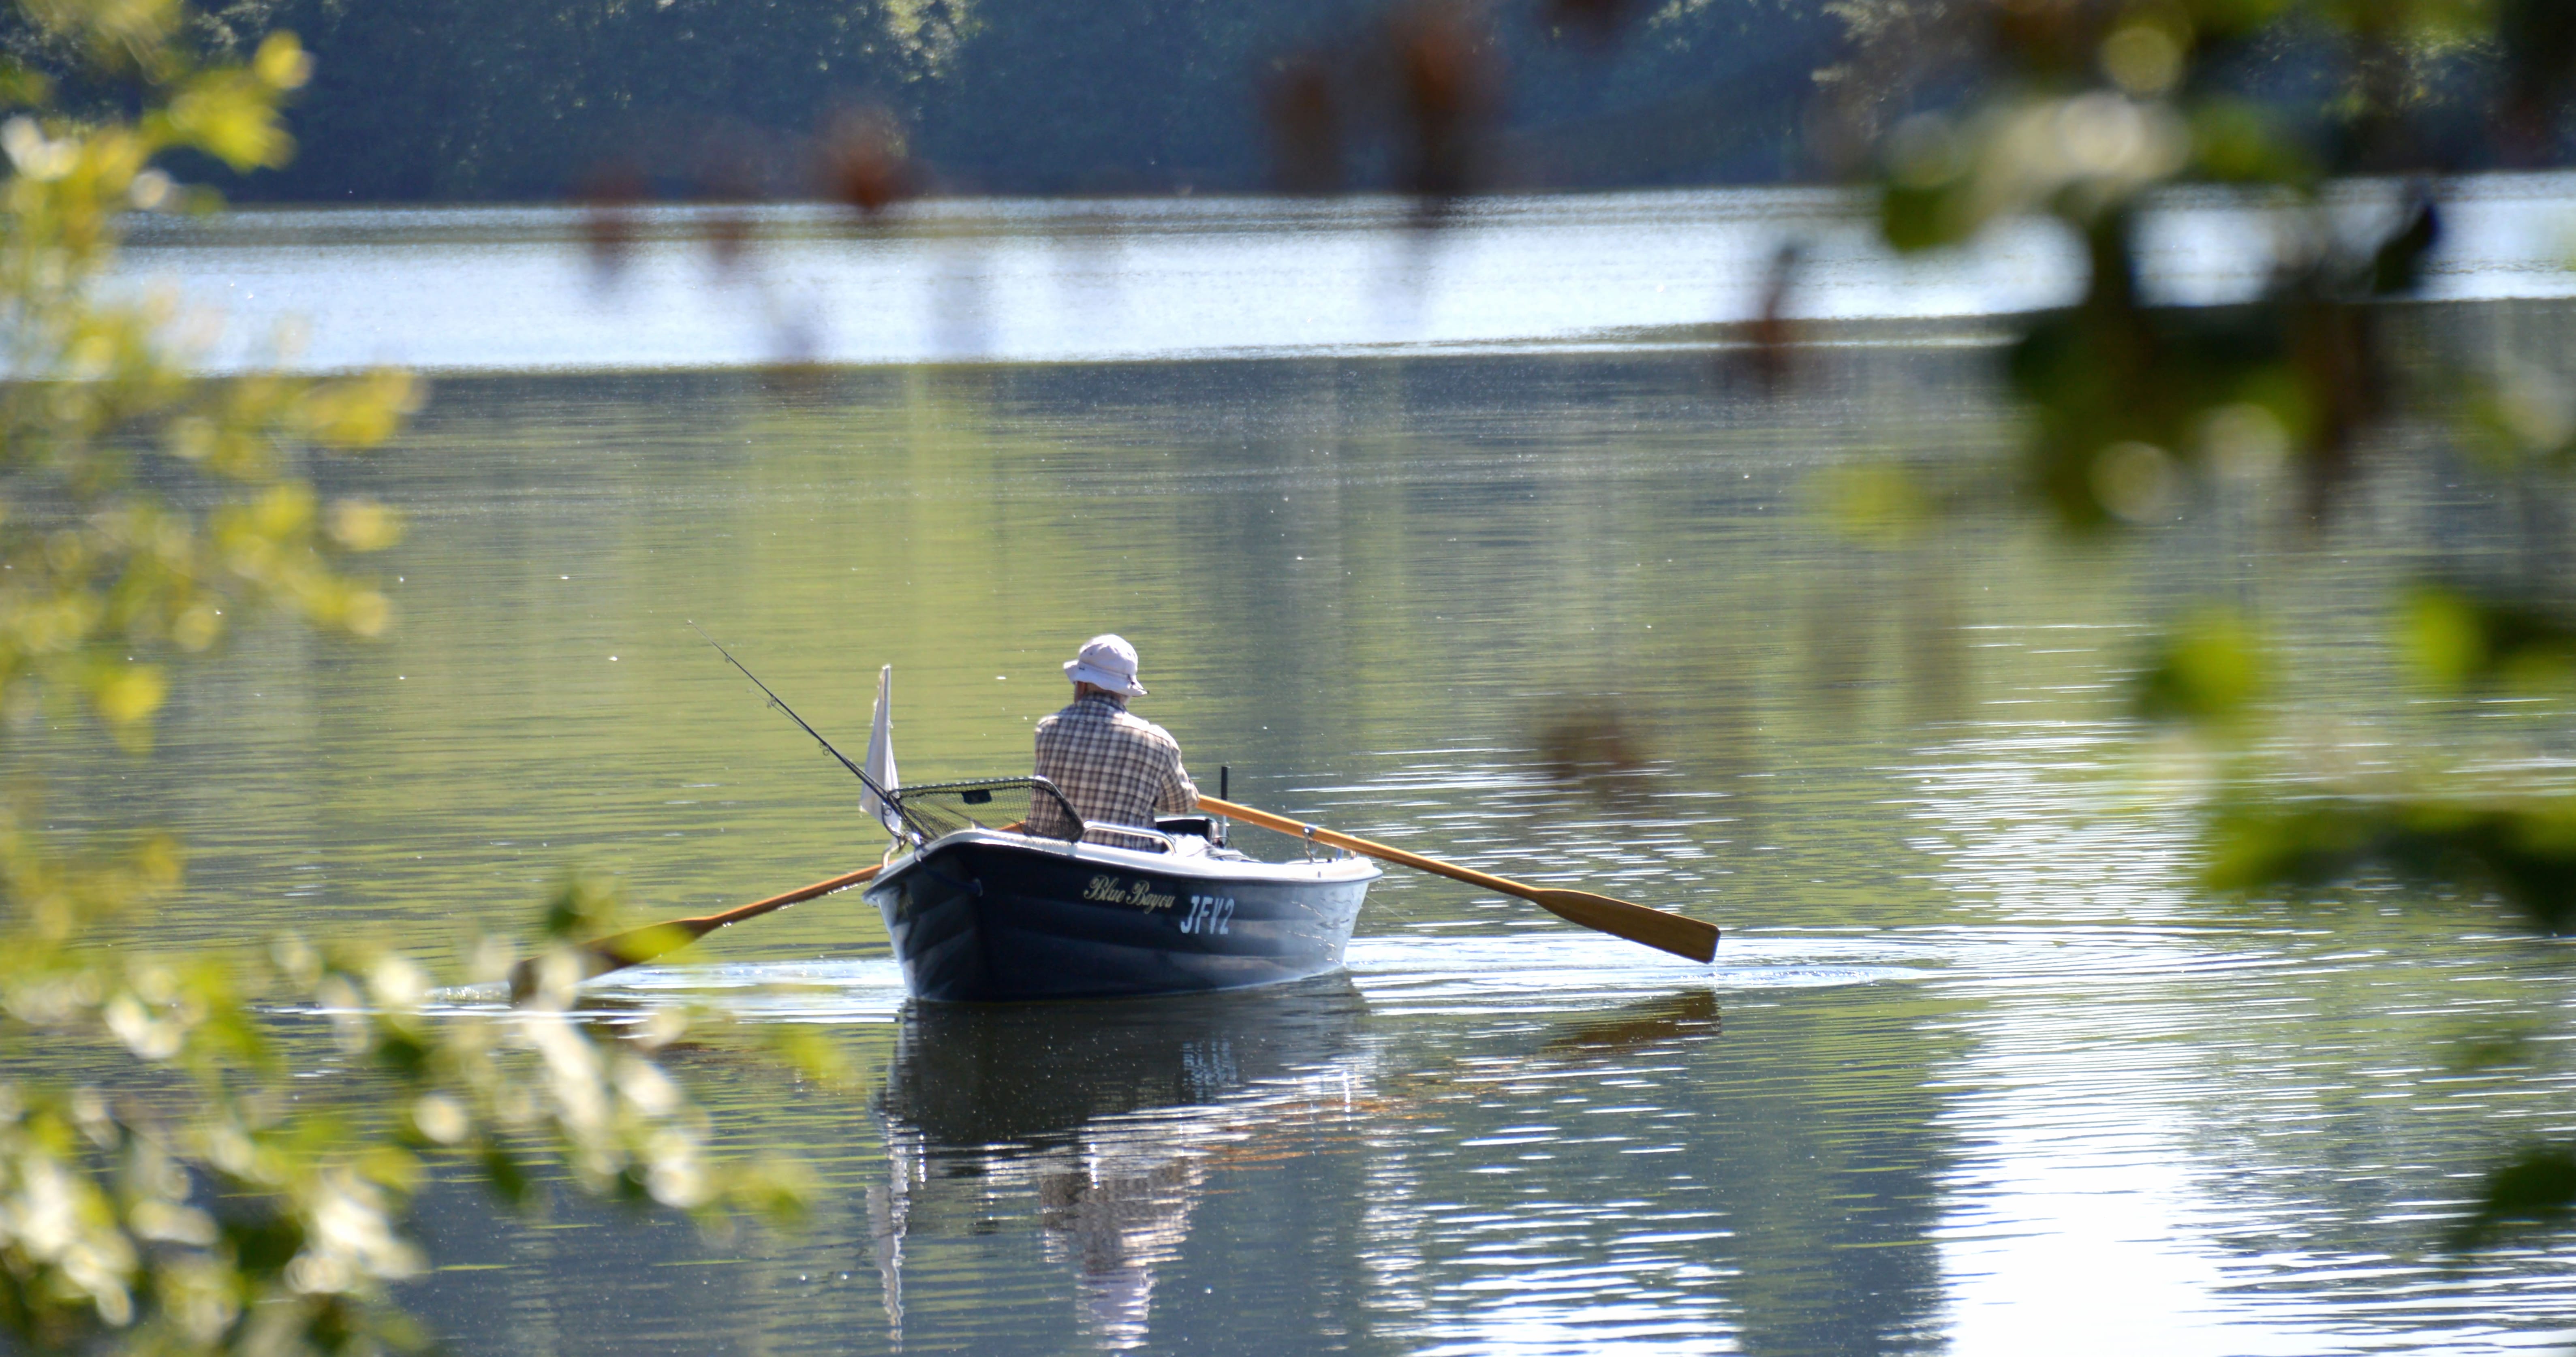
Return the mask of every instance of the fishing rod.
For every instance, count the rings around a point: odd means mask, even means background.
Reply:
[[[877,785],[860,766],[845,756],[771,690],[753,673],[693,621],[686,623],[767,696],[770,705],[782,711],[821,746],[824,750],[861,781],[864,786],[881,801],[891,806],[897,799]]]

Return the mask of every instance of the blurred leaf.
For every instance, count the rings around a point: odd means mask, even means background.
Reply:
[[[0,58],[0,109],[41,106],[52,100],[53,82],[41,73],[30,69],[14,60]]]
[[[400,542],[404,530],[400,512],[371,499],[351,498],[335,502],[331,507],[328,522],[330,539],[343,550],[359,553],[381,550]]]
[[[2537,1025],[2527,1024],[2481,1027],[2463,1033],[2451,1041],[2444,1062],[2446,1068],[2457,1073],[2471,1073],[2528,1063],[2545,1048],[2541,1042],[2546,1032]]]
[[[2453,690],[2513,682],[2561,684],[2576,674],[2576,622],[2534,604],[2497,599],[2455,587],[2426,582],[2409,591],[2402,606],[2401,647],[2421,675],[2430,681]]]
[[[1858,539],[1900,542],[1911,539],[1933,519],[1935,508],[1931,497],[1908,467],[1894,462],[1858,462],[1833,466],[1817,474],[1810,482],[1811,492],[1823,512],[1839,530]]]
[[[424,385],[403,371],[382,369],[359,378],[337,381],[313,387],[304,397],[298,420],[316,441],[327,447],[349,449],[379,446],[422,404]]]
[[[2576,447],[2576,391],[2548,370],[2529,364],[2509,361],[2499,364],[2492,374],[2467,378],[2466,427],[2469,449],[2486,454],[2484,459],[2500,470],[2513,470],[2534,459],[2564,460]]]
[[[311,78],[312,62],[293,33],[279,31],[270,33],[261,41],[250,63],[253,74],[271,89],[282,93],[303,87]]]
[[[2226,726],[2242,719],[2268,689],[2271,664],[2252,625],[2231,609],[2206,609],[2186,619],[2162,637],[2136,685],[2132,708],[2142,719]]]
[[[2521,910],[2535,927],[2557,934],[2576,922],[2576,801],[2491,802],[2317,797],[2239,799],[2221,807],[2213,817],[2205,882],[2214,889],[2243,894],[2330,886],[2374,869],[2436,889],[2463,885],[2492,892]]]
[[[225,1220],[222,1225],[223,1234],[242,1269],[255,1275],[273,1276],[280,1273],[303,1246],[304,1232],[297,1221],[262,1213]]]
[[[158,710],[167,693],[167,680],[157,665],[128,665],[104,669],[92,683],[92,700],[100,716],[123,743],[139,748],[148,742],[149,734],[145,722]]]
[[[829,1087],[846,1087],[854,1081],[854,1071],[842,1046],[819,1028],[804,1024],[767,1024],[762,1031],[772,1055],[807,1079]]]
[[[2562,1226],[2576,1207],[2576,1151],[2562,1146],[2534,1146],[2525,1149],[2488,1176],[2471,1216],[2452,1230],[2451,1248],[2465,1252],[2494,1244],[2520,1232]]]
[[[418,1080],[430,1074],[432,1053],[428,1044],[411,1034],[395,1032],[387,1035],[374,1046],[374,1057],[380,1066],[403,1079]]]
[[[487,1184],[504,1201],[514,1206],[525,1205],[530,1198],[531,1182],[515,1157],[497,1143],[488,1143],[483,1150],[480,1161]]]
[[[620,900],[614,886],[605,880],[585,874],[576,874],[564,882],[545,907],[542,919],[543,932],[548,938],[560,941],[577,941],[616,931]]]
[[[1950,211],[1951,196],[1941,188],[1897,184],[1883,191],[1881,203],[1881,236],[1893,249],[1911,253],[1956,243],[1966,236],[1965,224]]]
[[[2303,187],[2317,181],[2320,171],[2274,110],[2247,100],[2218,97],[2196,103],[2190,115],[2194,160],[2200,172],[2214,182]]]
[[[257,75],[234,68],[223,68],[192,75],[176,89],[164,110],[145,121],[147,130],[170,142],[203,151],[237,172],[282,166],[292,157],[294,147],[275,102],[276,90]]]

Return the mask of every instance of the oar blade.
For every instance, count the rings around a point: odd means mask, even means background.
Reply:
[[[716,926],[712,922],[691,919],[665,922],[633,929],[585,944],[582,948],[586,978],[647,962],[695,942]]]
[[[583,981],[649,961],[693,943],[716,925],[708,921],[692,919],[667,922],[641,927],[587,942],[572,950],[578,965],[578,980]],[[535,993],[543,979],[543,958],[529,958],[514,965],[510,977],[511,1000],[517,1004]]]
[[[1560,889],[1538,889],[1529,896],[1533,902],[1570,922],[1617,936],[1702,963],[1712,962],[1721,932],[1716,925],[1593,893]]]
[[[672,920],[633,929],[585,943],[572,953],[579,965],[575,983],[652,960],[687,945],[721,928],[871,880],[884,869],[881,864],[846,873],[718,914]],[[525,1001],[548,978],[540,972],[544,957],[521,961],[511,970],[510,983],[513,1004]]]

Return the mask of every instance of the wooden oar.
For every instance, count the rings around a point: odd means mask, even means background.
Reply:
[[[714,930],[868,881],[881,872],[881,866],[871,866],[712,915],[678,919],[631,929],[583,944],[577,949],[584,980],[655,959],[696,941]],[[519,1003],[538,988],[542,957],[517,962],[510,974],[511,1001]]]
[[[1528,900],[1568,921],[1704,963],[1712,960],[1721,931],[1714,925],[1618,899],[1579,891],[1536,887],[1201,794],[1197,805],[1203,811],[1436,874],[1491,891]]]

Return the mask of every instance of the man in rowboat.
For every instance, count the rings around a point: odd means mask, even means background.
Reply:
[[[1037,723],[1035,738],[1035,774],[1051,780],[1087,826],[1152,826],[1157,815],[1187,814],[1197,807],[1198,791],[1183,767],[1179,744],[1164,728],[1126,711],[1128,699],[1147,695],[1137,680],[1138,652],[1120,636],[1106,633],[1087,642],[1064,668],[1075,689],[1071,704]],[[1040,797],[1032,807],[1028,828],[1034,834],[1067,839],[1077,832],[1050,800]]]

